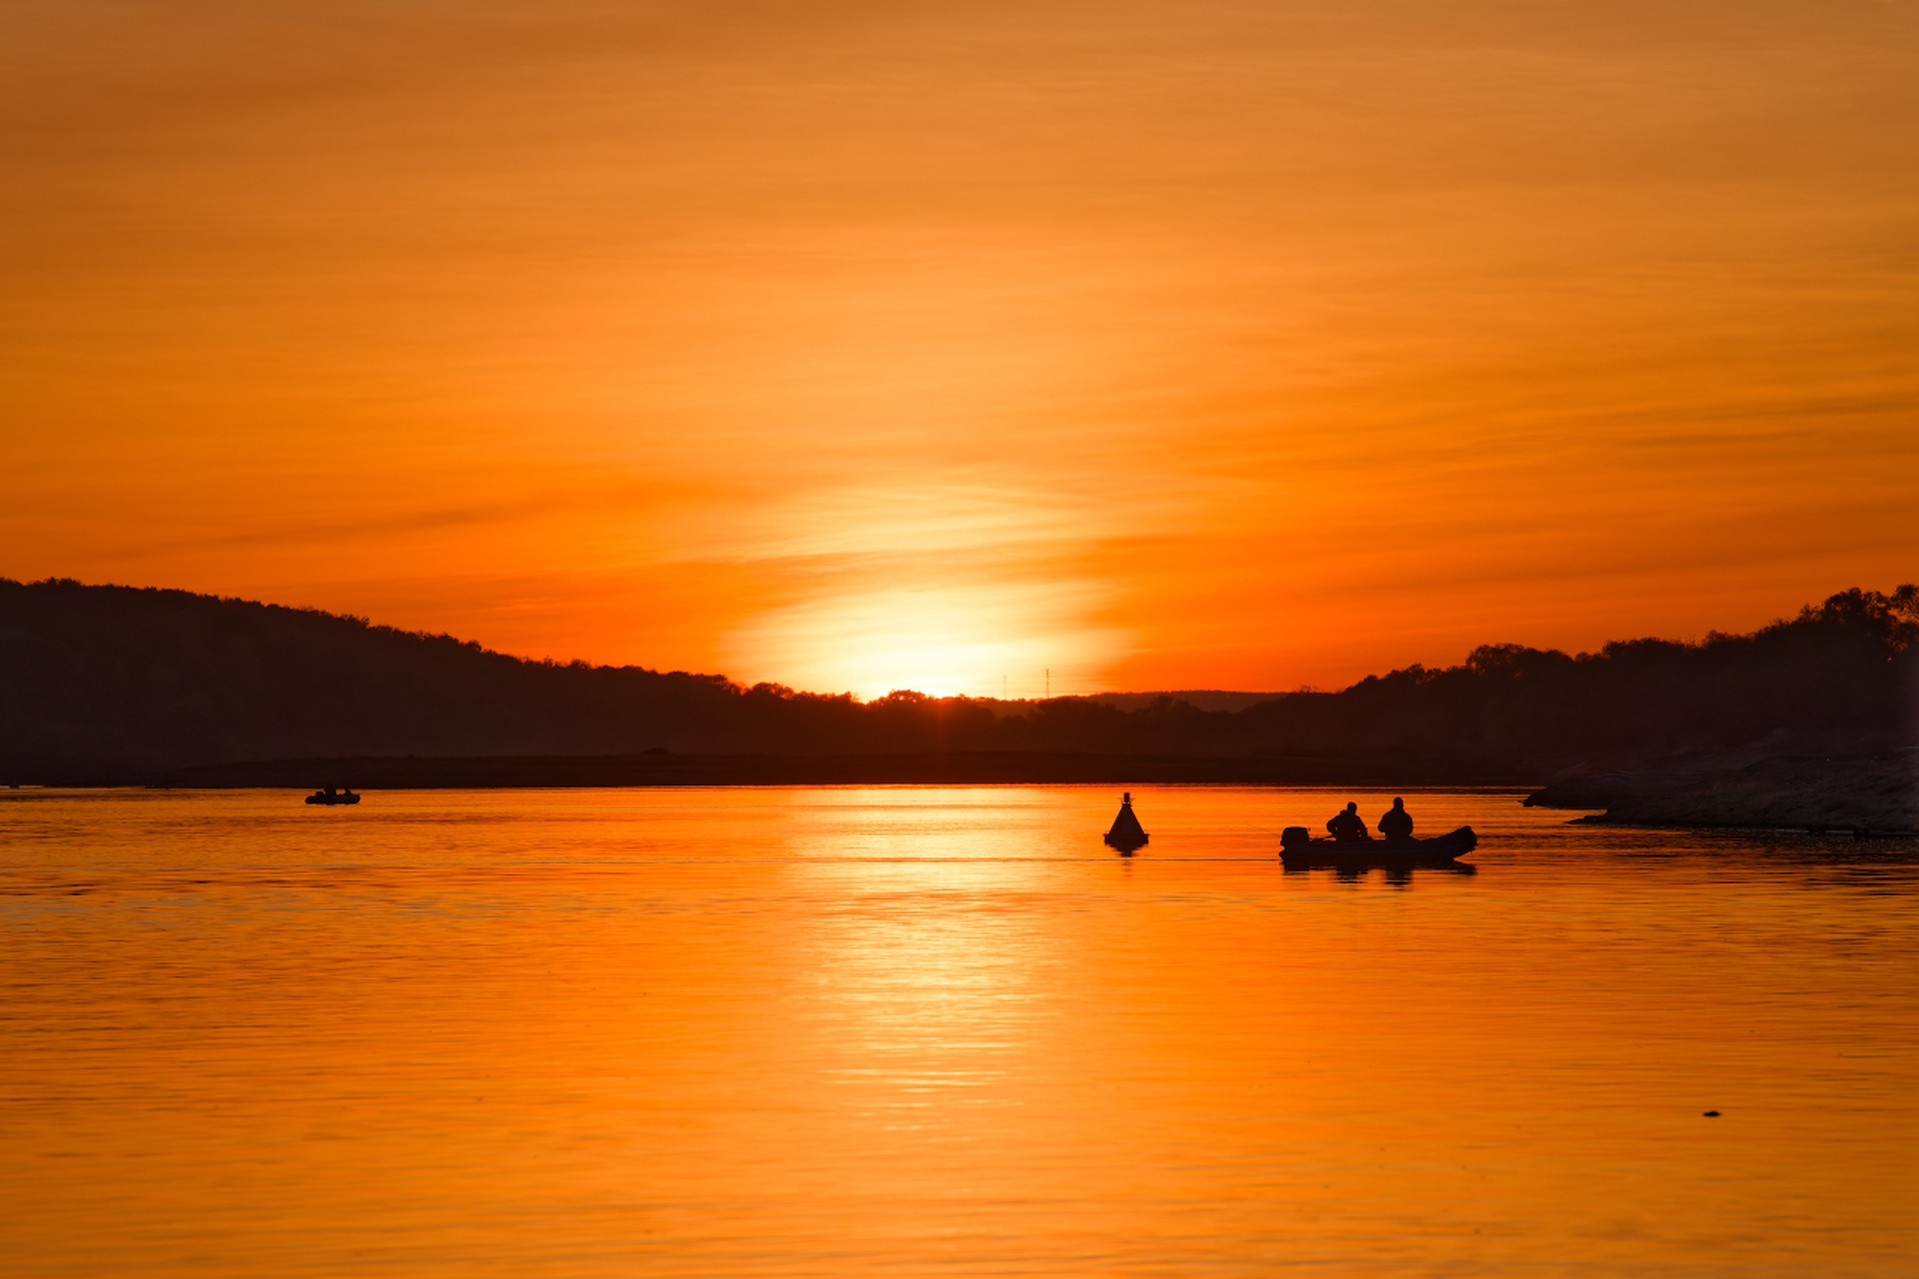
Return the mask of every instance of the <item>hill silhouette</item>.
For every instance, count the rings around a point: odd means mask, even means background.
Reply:
[[[1170,776],[1227,780],[1540,783],[1559,779],[1559,799],[1601,800],[1605,779],[1653,768],[1733,769],[1784,757],[1861,757],[1919,747],[1919,590],[1848,590],[1749,635],[1714,634],[1697,643],[1639,638],[1578,655],[1508,644],[1480,646],[1458,667],[1407,667],[1337,691],[1282,694],[1236,709],[1204,709],[1172,695],[1006,701],[896,693],[871,701],[732,682],[722,676],[516,659],[449,636],[404,632],[359,618],[170,590],[0,579],[0,782],[266,781],[266,762],[415,758],[410,784],[434,784],[430,760],[467,760],[465,776],[552,781],[619,778],[587,757],[630,757],[635,780],[729,780],[729,757],[739,780],[999,780]],[[531,774],[473,760],[542,759]]]

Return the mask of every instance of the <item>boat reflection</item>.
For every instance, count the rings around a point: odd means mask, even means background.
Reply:
[[[1282,873],[1288,876],[1304,877],[1321,870],[1328,871],[1340,882],[1357,883],[1364,881],[1375,871],[1381,872],[1386,883],[1396,886],[1410,886],[1416,875],[1427,877],[1470,877],[1478,873],[1478,867],[1468,863],[1452,863],[1434,866],[1370,865],[1348,863],[1330,867],[1311,867],[1299,865],[1282,866]]]

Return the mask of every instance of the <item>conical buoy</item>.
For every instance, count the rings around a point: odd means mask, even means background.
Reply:
[[[1140,824],[1132,808],[1130,792],[1123,794],[1121,807],[1111,827],[1104,837],[1104,842],[1123,854],[1129,855],[1148,843],[1149,837]]]

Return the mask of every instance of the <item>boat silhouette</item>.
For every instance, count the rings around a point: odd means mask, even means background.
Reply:
[[[306,796],[304,803],[311,805],[350,805],[360,803],[361,796],[347,788],[338,788],[330,786]]]
[[[1449,866],[1476,847],[1477,836],[1469,825],[1428,839],[1341,840],[1311,837],[1306,827],[1292,826],[1283,830],[1279,857],[1287,869],[1333,868],[1347,870],[1381,867],[1390,869]]]

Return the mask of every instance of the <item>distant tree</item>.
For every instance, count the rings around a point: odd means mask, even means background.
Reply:
[[[870,702],[762,683],[746,688],[720,675],[514,658],[447,635],[405,632],[352,617],[165,590],[86,586],[66,578],[27,584],[0,579],[0,780],[127,779],[196,763],[349,755],[593,755],[644,751],[846,753],[992,751],[1223,755],[1368,762],[1386,761],[1428,777],[1532,779],[1569,762],[1636,752],[1706,751],[1761,740],[1812,750],[1919,738],[1919,589],[1844,591],[1748,635],[1710,634],[1698,644],[1656,639],[1622,640],[1576,656],[1509,643],[1480,645],[1455,667],[1411,666],[1361,680],[1343,691],[1287,694],[1233,711],[1204,711],[1177,697],[1154,697],[1130,711],[1090,698],[1008,703],[896,690]]]

